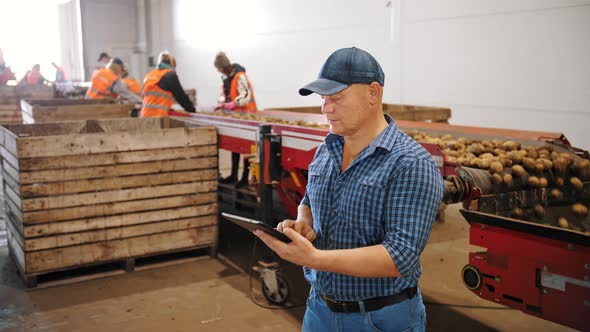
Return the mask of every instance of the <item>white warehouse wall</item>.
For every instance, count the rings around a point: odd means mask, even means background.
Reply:
[[[220,76],[213,66],[214,54],[220,50],[225,51],[231,60],[245,66],[254,85],[259,107],[302,106],[318,104],[319,98],[298,96],[297,91],[300,86],[315,78],[325,58],[335,49],[354,45],[370,52],[380,61],[386,74],[385,102],[452,107],[452,124],[562,132],[577,146],[590,150],[590,135],[587,130],[590,115],[590,0],[372,0],[278,1],[266,0],[172,1],[152,0],[152,9],[159,8],[159,44],[176,53],[181,81],[188,88],[197,88],[200,105],[214,105],[220,86]]]

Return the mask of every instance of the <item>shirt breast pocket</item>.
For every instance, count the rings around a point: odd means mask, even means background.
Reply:
[[[354,222],[356,223],[355,227],[355,231],[364,245],[371,245],[381,243],[384,235],[384,225],[382,220],[386,206],[386,197],[388,189],[388,184],[387,180],[373,177],[358,177],[356,184],[357,186],[356,195],[358,199],[352,206]]]

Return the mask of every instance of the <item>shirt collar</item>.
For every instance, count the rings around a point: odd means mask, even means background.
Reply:
[[[397,126],[390,115],[384,114],[385,118],[389,125],[369,144],[369,149],[373,152],[376,148],[380,147],[390,152],[392,151],[399,132],[399,130]],[[325,143],[329,145],[333,144],[335,142],[343,140],[342,136],[335,134],[331,133],[325,138]]]

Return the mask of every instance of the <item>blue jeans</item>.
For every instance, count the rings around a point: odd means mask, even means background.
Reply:
[[[426,314],[420,291],[412,298],[396,304],[390,305],[375,311],[365,311],[363,303],[359,302],[362,311],[358,313],[338,313],[332,312],[322,298],[312,289],[307,301],[307,309],[303,321],[302,332],[340,332],[349,331],[353,332],[376,331],[381,331],[385,332],[394,331],[398,332],[415,331],[424,332],[426,325]]]

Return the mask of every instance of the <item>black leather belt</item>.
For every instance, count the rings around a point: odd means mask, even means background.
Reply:
[[[412,298],[417,294],[417,287],[411,287],[391,296],[379,297],[363,300],[365,311],[373,311],[378,310],[386,306],[396,304]],[[339,301],[326,296],[322,294],[318,294],[325,302],[331,311],[342,313],[353,313],[360,312],[360,306],[358,301]]]

